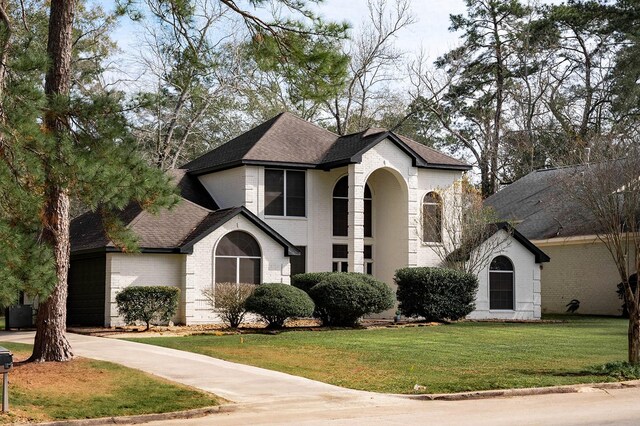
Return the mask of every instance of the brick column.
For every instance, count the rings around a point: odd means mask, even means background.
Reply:
[[[352,164],[348,166],[349,198],[348,244],[349,254],[348,260],[349,264],[349,271],[364,273],[364,187],[365,185],[362,165],[358,164]]]

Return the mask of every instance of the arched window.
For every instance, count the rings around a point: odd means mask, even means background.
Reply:
[[[252,236],[245,232],[239,231],[233,231],[224,236],[219,242],[215,252],[215,283],[229,282],[234,283],[241,283],[260,284],[261,268],[261,251],[257,242]]]
[[[437,243],[442,242],[442,202],[440,196],[435,192],[429,192],[423,197],[422,211],[423,219],[422,217],[423,233],[423,242],[435,242]]]
[[[506,256],[498,256],[492,260],[490,265],[489,282],[490,309],[503,310],[514,310],[514,270],[512,262]]]
[[[348,236],[348,176],[343,176],[336,184],[333,191],[333,236]],[[364,194],[364,237],[372,237],[372,194],[368,185],[365,185]]]

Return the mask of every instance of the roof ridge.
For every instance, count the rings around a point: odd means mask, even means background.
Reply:
[[[341,136],[315,123],[308,120],[306,120],[296,114],[293,113],[289,111],[284,111],[279,114],[284,115],[288,115],[308,125],[310,125],[309,124],[318,128],[336,137],[340,137]]]

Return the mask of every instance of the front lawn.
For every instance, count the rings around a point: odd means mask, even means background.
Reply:
[[[414,385],[426,386],[420,393],[434,393],[506,388],[514,388],[608,381],[615,379],[584,372],[587,368],[608,362],[626,359],[627,337],[627,321],[622,319],[574,316],[562,318],[568,320],[560,323],[478,323],[468,322],[448,325],[391,329],[286,332],[275,335],[260,334],[248,335],[161,337],[136,339],[140,342],[195,352],[227,360],[284,372],[350,388],[393,393],[414,393]]]
[[[106,362],[80,358],[64,363],[25,364],[17,366],[9,373],[10,385],[10,414],[0,414],[0,423],[18,422],[28,422],[75,419],[169,412],[218,405],[216,398],[212,395],[158,378],[139,371]],[[26,359],[31,354],[31,346],[0,342],[0,346],[10,349],[14,354],[14,360]]]

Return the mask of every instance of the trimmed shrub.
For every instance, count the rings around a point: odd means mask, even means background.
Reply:
[[[287,319],[293,317],[307,317],[311,316],[314,310],[314,304],[310,297],[303,291],[297,288],[286,284],[272,283],[258,286],[255,290],[252,295],[248,297],[245,304],[247,311],[260,315],[267,324],[267,328],[282,328]]]
[[[242,322],[247,312],[246,307],[246,300],[252,294],[256,287],[254,284],[240,283],[227,283],[216,283],[214,289],[207,289],[203,291],[203,295],[211,307],[213,312],[217,313],[225,324],[232,328],[237,328]]]
[[[416,268],[404,268],[397,270],[394,279],[397,284],[397,298],[399,302],[399,309],[403,315],[413,317],[423,317],[429,321],[457,320],[466,316],[475,309],[475,299],[479,281],[475,275],[455,270],[442,268],[418,267]]]
[[[175,287],[163,286],[130,286],[119,292],[116,296],[117,310],[127,324],[134,324],[138,321],[143,321],[146,325],[145,331],[150,328],[151,323],[168,322],[175,315],[178,305],[179,293],[179,289]]]
[[[376,280],[368,275],[353,273],[331,273],[321,282],[311,288],[310,294],[316,305],[316,314],[322,321],[324,325],[335,326],[354,326],[363,315],[381,312],[392,307],[395,302],[391,291],[385,283]]]
[[[309,293],[310,289],[322,281],[329,276],[337,272],[315,272],[313,273],[305,273],[294,275],[291,279],[291,285]]]

